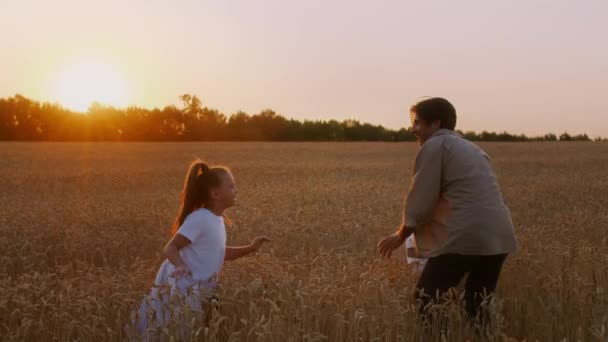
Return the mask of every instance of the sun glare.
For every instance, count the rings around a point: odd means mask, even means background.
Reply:
[[[126,106],[128,101],[128,87],[125,78],[110,65],[99,61],[88,60],[68,65],[58,71],[53,80],[50,91],[53,99],[66,107],[77,111],[86,112],[92,102],[97,102],[118,107]]]

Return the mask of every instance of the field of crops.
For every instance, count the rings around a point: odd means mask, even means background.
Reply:
[[[403,251],[389,260],[380,258],[375,248],[379,239],[392,232],[400,221],[402,201],[408,189],[416,148],[416,144],[362,143],[0,143],[0,340],[71,340],[92,341],[124,339],[123,328],[129,313],[150,287],[179,204],[179,194],[188,163],[195,157],[232,168],[239,188],[239,205],[227,212],[233,224],[227,227],[229,244],[247,244],[254,236],[265,234],[274,240],[257,254],[225,265],[221,278],[221,307],[206,318],[207,324],[194,317],[192,333],[193,339],[231,341],[369,341],[418,340],[422,337],[411,297],[417,274],[402,263]],[[505,199],[511,209],[521,250],[507,260],[498,288],[491,335],[484,340],[607,341],[608,335],[608,145],[600,143],[492,143],[481,145],[491,155]],[[478,339],[465,325],[457,306],[446,308],[452,318],[445,341]],[[442,340],[437,331],[432,331],[423,340]]]

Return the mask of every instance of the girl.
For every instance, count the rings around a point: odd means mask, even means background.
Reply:
[[[160,267],[150,293],[144,300],[137,311],[132,313],[131,322],[136,334],[146,336],[149,329],[155,334],[157,329],[165,327],[172,319],[183,325],[181,317],[186,311],[201,312],[203,304],[214,297],[217,285],[217,277],[225,260],[234,260],[256,251],[269,239],[263,236],[257,237],[248,246],[234,247],[226,247],[226,235],[223,212],[236,204],[237,189],[232,175],[228,169],[221,167],[210,167],[199,159],[191,164],[187,173],[181,197],[181,204],[172,229],[172,238],[164,249],[163,255],[166,259]],[[184,332],[182,325],[179,330]]]

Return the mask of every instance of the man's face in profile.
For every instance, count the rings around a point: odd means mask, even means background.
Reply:
[[[434,134],[439,129],[440,123],[439,121],[434,121],[433,123],[429,123],[425,121],[416,113],[412,112],[410,115],[411,123],[411,130],[415,135],[420,146]]]

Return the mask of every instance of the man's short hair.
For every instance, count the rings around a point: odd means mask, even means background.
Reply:
[[[426,98],[411,106],[410,112],[418,115],[420,119],[421,119],[427,123],[432,123],[436,120],[440,120],[440,128],[454,130],[456,125],[456,111],[454,106],[446,99],[438,97],[433,97],[429,98]]]

